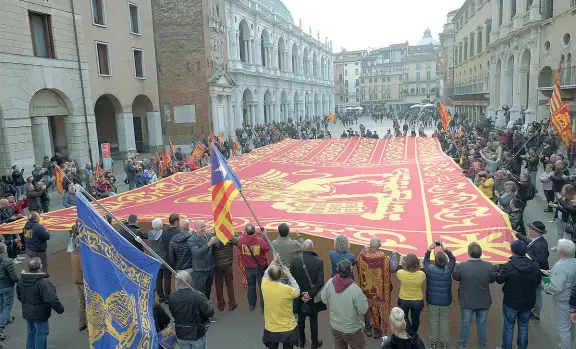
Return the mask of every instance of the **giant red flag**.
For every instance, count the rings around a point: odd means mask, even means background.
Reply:
[[[561,64],[559,64],[555,77],[554,87],[552,96],[550,102],[550,111],[551,115],[555,113],[558,109],[562,107],[561,84]]]
[[[551,117],[551,121],[562,141],[567,148],[571,140],[574,139],[574,135],[572,131],[571,118],[570,119],[569,107],[567,103],[564,103]]]

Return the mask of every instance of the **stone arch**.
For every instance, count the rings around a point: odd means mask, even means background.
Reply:
[[[295,43],[293,43],[292,48],[292,72],[295,73],[299,73],[299,68],[298,70],[299,62],[299,54],[298,45]]]
[[[530,74],[531,56],[531,52],[528,48],[524,50],[520,59],[520,74],[518,82],[519,94],[520,105],[527,108],[529,103],[529,92],[531,87],[530,84]],[[537,96],[532,96],[535,98]]]
[[[278,48],[277,52],[278,58],[278,69],[282,71],[286,71],[286,45],[285,41],[283,37],[279,37],[278,42]]]
[[[260,50],[262,66],[267,67],[271,67],[271,50],[272,48],[270,36],[267,29],[264,28],[261,33],[260,38]]]
[[[499,58],[496,62],[494,73],[495,84],[494,103],[496,108],[500,108],[503,104],[501,98],[501,82],[502,62]]]
[[[132,104],[133,125],[135,146],[137,151],[140,153],[146,153],[150,152],[150,137],[148,121],[148,117],[153,110],[153,105],[150,99],[145,95],[142,94],[135,97]]]
[[[263,94],[263,100],[262,100],[264,108],[264,123],[269,123],[273,121],[273,100],[271,92],[267,89]]]
[[[52,154],[59,153],[65,158],[70,155],[69,144],[73,135],[72,129],[67,130],[68,118],[73,116],[74,112],[71,100],[62,91],[55,89],[40,89],[31,98],[29,104],[29,115],[31,118],[31,131],[35,163],[42,162],[44,156]]]
[[[302,72],[304,76],[310,76],[310,60],[308,48],[305,47],[303,50],[303,72]]]
[[[554,82],[554,74],[552,68],[549,66],[545,66],[540,70],[539,77],[539,87],[549,87],[553,86]]]
[[[242,112],[243,118],[242,118],[244,125],[254,125],[255,119],[255,109],[254,96],[252,92],[249,88],[246,88],[242,95],[242,104],[243,108]]]
[[[517,88],[514,81],[514,65],[515,57],[512,53],[508,58],[506,63],[506,67],[505,74],[506,72],[505,87],[505,91],[506,91],[504,103],[510,107],[512,107],[516,88]]]
[[[94,111],[97,134],[99,149],[102,143],[110,143],[111,154],[117,154],[121,151],[128,151],[128,144],[126,144],[126,138],[119,137],[118,128],[118,119],[124,120],[124,112],[122,104],[117,97],[111,94],[103,94],[97,98],[94,107]],[[121,146],[119,143],[125,143]]]
[[[252,63],[251,54],[252,49],[251,46],[251,31],[249,26],[246,20],[242,19],[239,24],[239,56],[241,61],[245,63]]]

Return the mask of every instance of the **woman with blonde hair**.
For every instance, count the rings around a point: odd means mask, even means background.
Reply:
[[[405,269],[399,270],[397,272],[397,276],[400,282],[400,289],[398,302],[398,306],[402,309],[406,316],[405,320],[409,333],[417,333],[420,325],[420,315],[424,307],[424,298],[422,290],[422,285],[426,279],[426,275],[420,268],[420,261],[416,255],[410,252],[405,259]]]
[[[425,345],[418,335],[417,333],[410,335],[407,333],[406,328],[405,315],[403,310],[395,306],[391,311],[390,320],[390,325],[392,332],[392,337],[383,337],[383,343],[380,349],[424,349]]]

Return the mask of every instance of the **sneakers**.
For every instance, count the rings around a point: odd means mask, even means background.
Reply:
[[[557,246],[553,246],[555,247],[550,248],[550,251],[557,251]]]
[[[538,321],[540,321],[540,317],[538,316],[532,311],[530,314],[530,316],[533,320]]]

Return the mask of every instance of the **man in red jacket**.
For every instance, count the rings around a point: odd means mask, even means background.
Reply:
[[[260,300],[262,311],[264,310],[264,301],[262,297],[261,284],[263,276],[268,264],[267,259],[265,254],[270,250],[270,246],[266,240],[255,235],[255,228],[252,224],[248,224],[245,229],[245,233],[238,240],[238,248],[240,249],[241,257],[241,262],[246,271],[246,276],[248,283],[248,300],[250,312],[254,310],[257,302],[256,287],[257,282],[260,289]]]

